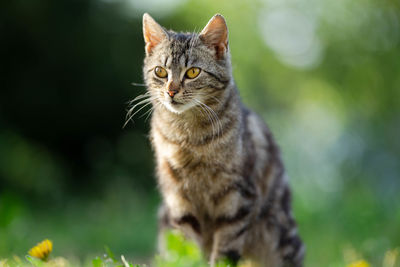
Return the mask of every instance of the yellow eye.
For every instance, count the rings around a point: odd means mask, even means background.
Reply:
[[[167,77],[168,73],[167,72],[164,68],[158,66],[155,68],[155,72],[156,76],[161,77],[159,78],[163,78]]]
[[[186,76],[187,78],[192,79],[196,78],[200,73],[201,71],[201,69],[196,67],[194,67],[190,68],[188,71],[187,69]]]

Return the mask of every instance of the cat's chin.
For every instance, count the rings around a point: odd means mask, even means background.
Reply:
[[[194,104],[190,103],[180,103],[167,101],[163,101],[165,102],[163,103],[167,110],[171,111],[173,113],[177,114],[181,114],[186,111],[194,107]]]

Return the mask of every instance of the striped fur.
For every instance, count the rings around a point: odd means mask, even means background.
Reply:
[[[146,56],[144,64],[144,76],[148,91],[142,103],[152,103],[151,138],[156,158],[158,183],[163,199],[163,204],[160,210],[160,233],[169,228],[179,228],[186,236],[197,242],[212,266],[221,258],[227,257],[234,261],[241,259],[249,259],[257,262],[262,266],[302,266],[304,247],[297,233],[296,224],[291,212],[291,197],[279,151],[268,128],[261,119],[242,104],[231,74],[231,65],[227,42],[227,30],[224,18],[219,15],[214,16],[200,34],[192,33],[178,33],[167,31],[156,23],[149,15],[144,14],[144,33],[146,44]],[[184,72],[191,67],[197,67],[201,69],[199,76],[193,79],[188,79]],[[153,71],[157,65],[168,71],[167,78],[158,78]],[[167,93],[172,85],[177,93],[173,98]]]

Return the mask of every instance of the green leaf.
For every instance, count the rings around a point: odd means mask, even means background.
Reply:
[[[232,263],[229,259],[226,259],[222,260],[218,262],[217,261],[216,267],[231,267],[236,266],[236,265]]]
[[[118,261],[115,256],[115,255],[108,246],[104,246],[105,251],[108,257],[109,258],[115,263],[119,262]]]
[[[26,254],[26,258],[33,266],[40,267],[45,266],[43,261],[34,257],[27,255]]]
[[[95,267],[103,267],[103,262],[101,258],[97,257],[96,258],[92,260],[92,266]]]

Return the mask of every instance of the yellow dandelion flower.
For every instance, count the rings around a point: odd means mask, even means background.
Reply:
[[[39,243],[34,247],[30,249],[28,253],[29,255],[40,259],[46,261],[48,257],[52,250],[53,245],[51,241],[47,239]]]
[[[360,261],[353,262],[347,265],[347,267],[370,267],[369,263],[364,260],[358,260]]]

